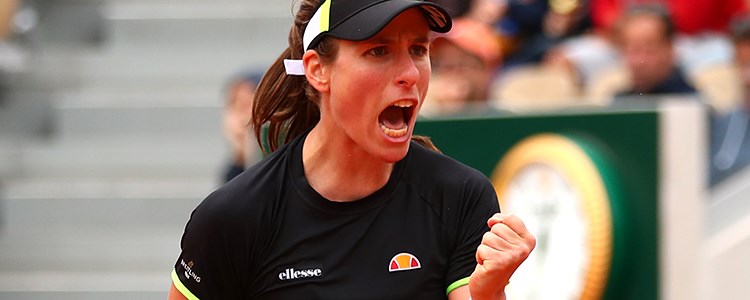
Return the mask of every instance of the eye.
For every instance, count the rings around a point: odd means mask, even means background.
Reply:
[[[410,48],[410,53],[415,56],[423,56],[428,54],[428,49],[426,46],[420,45],[415,45]]]
[[[378,46],[367,51],[369,52],[366,52],[370,55],[375,56],[377,57],[386,55],[387,54],[387,50],[386,47],[382,46]]]

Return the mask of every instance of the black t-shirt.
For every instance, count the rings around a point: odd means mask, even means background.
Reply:
[[[689,82],[681,68],[674,67],[669,76],[662,82],[654,86],[648,91],[638,91],[631,89],[617,93],[615,97],[615,101],[621,101],[623,98],[626,99],[630,97],[639,96],[674,94],[696,94],[697,90]]]
[[[475,252],[487,227],[487,219],[499,209],[494,189],[484,175],[450,158],[412,143],[406,157],[396,164],[386,185],[369,196],[353,202],[335,202],[325,199],[309,185],[304,175],[302,160],[303,135],[235,178],[208,196],[192,213],[181,241],[182,251],[172,274],[173,283],[186,296],[201,299],[446,299],[449,291],[467,282],[476,265]]]

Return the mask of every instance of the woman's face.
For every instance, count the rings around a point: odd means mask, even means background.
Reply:
[[[353,146],[365,151],[373,157],[389,162],[395,162],[403,158],[407,153],[417,114],[421,106],[427,90],[431,69],[429,55],[429,30],[426,19],[418,8],[412,8],[402,13],[391,21],[382,31],[372,38],[362,41],[339,41],[338,56],[327,68],[326,77],[330,84],[328,92],[323,95],[321,105],[321,123],[330,134],[337,135]]]

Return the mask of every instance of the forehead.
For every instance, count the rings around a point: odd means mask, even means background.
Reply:
[[[651,37],[666,38],[665,26],[661,20],[658,17],[650,15],[636,15],[630,17],[625,23],[623,27],[623,36],[626,38],[636,38]]]

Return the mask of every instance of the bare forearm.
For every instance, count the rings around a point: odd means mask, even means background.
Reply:
[[[491,295],[481,295],[473,296],[473,295],[468,298],[470,300],[506,300],[506,295],[503,289],[501,291]]]

